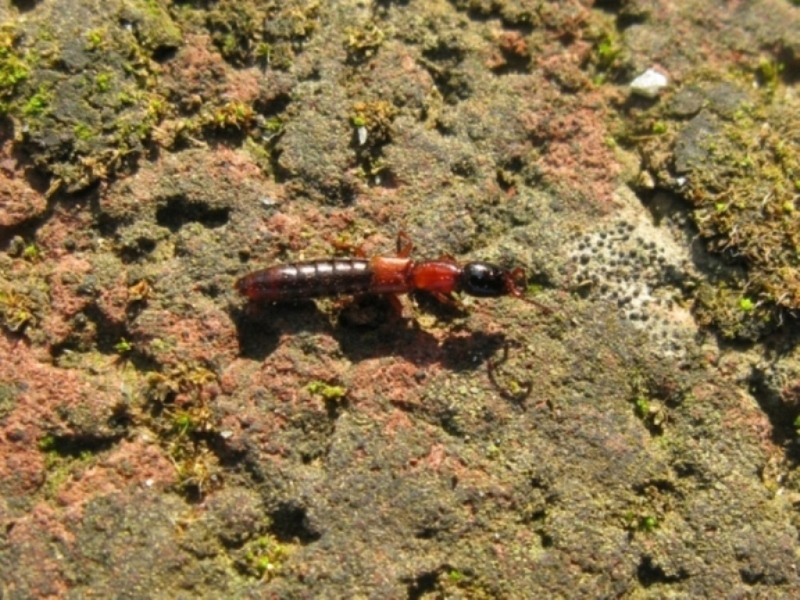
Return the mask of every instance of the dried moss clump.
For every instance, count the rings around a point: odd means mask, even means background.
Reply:
[[[56,19],[44,9],[30,19],[4,26],[0,34],[0,112],[8,116],[14,125],[16,149],[25,153],[40,172],[51,178],[50,194],[59,189],[76,192],[131,166],[149,145],[153,130],[165,116],[167,103],[157,88],[161,68],[155,58],[181,44],[180,33],[164,11],[147,8],[150,4],[131,2],[113,26],[94,24],[91,15],[77,10],[64,19]]]
[[[780,69],[766,70],[758,66],[750,76],[761,83],[758,91],[740,80],[689,83],[670,99],[641,116],[638,125],[645,134],[637,138],[647,170],[654,176],[657,185],[678,193],[693,206],[693,220],[709,251],[721,257],[732,269],[701,288],[696,298],[696,309],[701,322],[715,325],[728,338],[757,339],[781,323],[784,312],[800,310],[800,101],[775,79]],[[659,135],[653,135],[652,123],[664,123]],[[765,80],[764,73],[774,73]]]
[[[148,401],[149,415],[144,415],[144,421],[159,437],[176,469],[179,489],[191,497],[201,497],[207,492],[220,484],[218,459],[209,445],[217,433],[216,419],[209,406],[217,381],[216,374],[200,365],[181,363],[162,372],[150,373],[144,395]]]
[[[259,63],[266,68],[288,70],[294,62],[294,58],[317,27],[320,4],[314,0],[302,1],[254,3],[222,0],[208,15],[207,24],[212,33],[212,39],[224,58],[236,66],[247,66]]]

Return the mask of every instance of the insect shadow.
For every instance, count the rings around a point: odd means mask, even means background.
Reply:
[[[236,326],[241,356],[262,361],[276,350],[282,339],[288,335],[303,337],[309,351],[314,351],[315,335],[324,334],[336,339],[343,354],[353,362],[385,356],[399,356],[421,367],[436,363],[451,371],[469,371],[478,368],[506,344],[505,336],[501,334],[472,331],[458,324],[454,325],[444,339],[421,328],[415,319],[401,317],[391,302],[382,296],[363,296],[349,301],[333,316],[317,307],[314,301],[306,300],[287,303],[249,304],[241,308],[232,308],[230,312]],[[436,318],[445,323],[453,321],[464,312],[456,307],[443,306],[436,310]]]

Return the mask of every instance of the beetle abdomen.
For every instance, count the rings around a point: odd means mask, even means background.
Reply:
[[[246,296],[251,300],[266,301],[296,300],[306,298],[352,294],[369,293],[372,279],[372,272],[367,259],[340,259],[318,260],[280,265],[253,272],[238,280],[235,285],[238,292]]]

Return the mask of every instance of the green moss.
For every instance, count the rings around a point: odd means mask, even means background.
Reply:
[[[280,543],[272,535],[265,535],[249,542],[243,549],[244,560],[239,563],[240,569],[250,576],[268,581],[280,575],[282,566],[288,555],[288,550],[286,546]]]
[[[92,139],[95,134],[91,127],[84,123],[79,123],[73,127],[73,132],[79,140],[88,141]]]
[[[650,412],[650,405],[647,399],[643,397],[635,399],[635,406],[637,415],[641,418],[644,418],[648,416]]]
[[[652,130],[653,135],[664,135],[667,131],[667,124],[663,121],[657,121],[653,123]]]
[[[114,350],[119,354],[124,354],[128,353],[133,349],[133,345],[128,341],[124,338],[121,338],[119,342],[114,345]]]
[[[26,59],[28,53],[20,48],[21,34],[7,24],[0,28],[0,112],[6,112],[9,108],[9,103],[15,94],[18,85],[29,77],[30,69]]]
[[[95,77],[95,87],[98,92],[103,93],[108,92],[111,88],[111,82],[113,78],[113,74],[106,72],[98,73]]]
[[[457,570],[453,569],[448,572],[447,576],[450,581],[454,583],[460,583],[464,578],[464,574]]]
[[[756,69],[756,73],[759,81],[768,91],[773,92],[777,89],[782,74],[785,69],[785,64],[767,59],[762,59],[759,63]]]
[[[199,424],[195,419],[192,413],[188,411],[176,411],[173,416],[173,430],[180,436],[184,436],[198,429]]]
[[[222,129],[227,128],[231,128],[243,130],[249,129],[254,123],[255,114],[251,106],[237,101],[230,101],[216,109],[210,117],[206,119],[206,123]]]
[[[45,484],[42,490],[44,496],[49,499],[53,499],[62,485],[76,474],[97,460],[97,453],[83,447],[73,438],[60,438],[48,433],[41,437],[37,443],[37,447],[44,455],[44,464],[47,471]]]
[[[244,53],[244,47],[240,45],[240,42],[238,38],[232,34],[227,34],[222,39],[220,49],[223,55],[228,57],[238,55],[240,48]]]
[[[328,401],[340,401],[346,396],[347,392],[346,388],[339,386],[330,385],[322,381],[315,381],[308,384],[306,388],[311,394],[318,395]]]
[[[278,116],[271,116],[266,119],[263,124],[263,129],[271,135],[276,135],[282,132],[284,128],[284,124],[283,119]]]
[[[124,91],[117,94],[117,100],[120,105],[132,105],[135,100],[133,96],[127,92]]]
[[[748,297],[741,297],[740,284],[734,281],[733,285],[720,281],[712,283],[704,283],[699,286],[696,294],[695,307],[698,323],[702,325],[715,325],[723,336],[729,339],[756,339],[766,324],[770,324],[774,316],[774,311],[762,302],[756,303]]]
[[[740,299],[739,304],[740,309],[744,312],[750,312],[755,309],[755,304],[750,298],[744,297]]]
[[[20,333],[24,331],[26,327],[37,322],[34,313],[34,304],[30,297],[19,293],[14,289],[10,287],[0,288],[0,323],[9,331],[15,333]]]
[[[92,52],[100,49],[104,44],[106,36],[106,31],[103,29],[92,29],[87,32],[85,37],[86,41],[86,50]]]
[[[625,47],[614,23],[608,16],[597,15],[598,19],[591,23],[586,32],[587,39],[592,42],[593,46],[589,61],[594,70],[593,81],[595,85],[600,85],[618,72],[625,61]]]
[[[21,255],[23,259],[27,260],[28,262],[35,263],[39,262],[42,258],[40,248],[34,243],[30,243],[24,247]]]
[[[22,108],[22,113],[27,117],[31,117],[40,116],[48,106],[51,100],[51,95],[48,91],[41,90],[28,99]]]
[[[658,526],[658,519],[654,516],[650,515],[646,515],[639,518],[637,525],[637,529],[644,532],[651,532],[655,530]]]
[[[37,446],[41,452],[50,452],[54,451],[56,444],[55,437],[50,434],[46,434],[38,440]]]
[[[265,42],[260,42],[256,44],[254,51],[254,55],[256,59],[262,66],[266,68],[270,65],[270,59],[273,52],[273,48],[272,44]]]
[[[595,49],[596,64],[600,70],[607,70],[614,66],[616,62],[622,53],[623,48],[619,38],[614,32],[605,32],[596,40]]]
[[[630,384],[631,388],[630,395],[636,417],[639,418],[652,435],[661,436],[664,432],[668,418],[668,412],[664,404],[651,390],[652,385],[648,383],[646,376],[642,372],[636,371],[631,375]]]
[[[658,517],[651,513],[634,511],[633,510],[625,512],[624,519],[627,529],[632,532],[651,533],[659,527],[659,522]]]

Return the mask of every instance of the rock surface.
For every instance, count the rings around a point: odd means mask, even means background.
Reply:
[[[56,0],[0,4],[0,576],[2,597],[372,597],[391,598],[654,597],[796,597],[800,480],[797,468],[800,389],[798,248],[800,8],[786,0],[728,3],[634,0],[614,3],[463,0],[411,2]],[[232,289],[237,277],[270,264],[330,256],[349,244],[371,255],[393,253],[397,232],[407,232],[420,259],[445,255],[526,268],[530,295],[553,312],[511,297],[443,305],[421,293],[404,300],[403,315],[381,298],[330,299],[248,308]],[[627,83],[651,66],[670,80],[657,98],[632,97]]]

